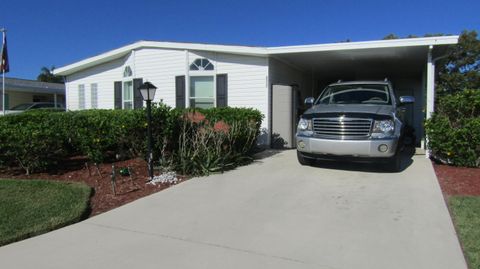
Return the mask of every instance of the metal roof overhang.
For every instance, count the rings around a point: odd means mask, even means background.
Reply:
[[[214,52],[277,58],[288,62],[306,71],[314,69],[319,71],[332,70],[357,62],[362,62],[363,67],[365,63],[374,65],[375,63],[387,61],[393,65],[396,59],[400,59],[408,66],[419,66],[415,63],[424,62],[429,47],[458,43],[458,36],[440,36],[438,37],[416,38],[354,42],[292,46],[268,47],[257,47],[222,45],[191,43],[163,42],[151,41],[140,41],[84,60],[59,68],[53,72],[57,75],[66,76],[87,68],[126,56],[133,50],[145,48],[156,48],[199,51],[214,51]]]
[[[14,85],[6,83],[5,85],[6,91],[13,92],[35,93],[46,94],[65,94],[65,90],[64,89],[52,88],[38,87],[26,86]]]
[[[419,40],[413,39],[409,39],[410,42],[397,42],[402,40],[382,41],[341,43],[335,46],[323,46],[323,49],[319,46],[315,48],[308,48],[292,50],[285,49],[276,53],[271,53],[271,57],[287,63],[296,68],[304,72],[318,76],[343,78],[342,75],[349,74],[354,76],[359,73],[363,74],[367,73],[388,76],[392,74],[399,76],[408,76],[422,74],[426,66],[429,49],[432,49],[433,57],[437,57],[446,53],[448,46],[458,42],[458,36],[442,37],[440,41],[430,38],[423,38]],[[367,45],[359,46],[359,43],[370,43]]]

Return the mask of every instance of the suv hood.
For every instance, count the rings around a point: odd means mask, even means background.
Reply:
[[[366,114],[379,115],[392,116],[394,110],[393,106],[389,105],[351,105],[336,104],[332,105],[317,105],[307,110],[304,114],[305,116],[317,114],[332,114],[344,115],[353,114]]]

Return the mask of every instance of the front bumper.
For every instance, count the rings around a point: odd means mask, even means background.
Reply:
[[[319,158],[331,156],[334,157],[373,158],[388,158],[395,155],[398,142],[398,138],[380,139],[356,140],[339,140],[329,139],[307,136],[302,136],[297,134],[296,138],[297,146],[297,150],[309,156],[314,156]],[[381,152],[380,148],[384,148],[387,147],[385,151]]]

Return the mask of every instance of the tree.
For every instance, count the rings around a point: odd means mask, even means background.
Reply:
[[[64,83],[64,81],[62,77],[61,76],[57,76],[53,74],[55,67],[53,66],[49,69],[45,66],[41,68],[41,72],[37,77],[37,79],[38,81],[56,83]]]
[[[449,48],[446,58],[442,59],[437,62],[438,77],[437,82],[437,91],[440,93],[452,93],[464,90],[465,89],[480,89],[480,42],[476,31],[463,31],[459,38],[458,44]]]
[[[383,37],[383,40],[387,40],[398,39],[400,38],[396,35],[392,33],[388,34],[387,36]]]

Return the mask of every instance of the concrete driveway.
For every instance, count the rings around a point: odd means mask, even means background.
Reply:
[[[161,192],[77,224],[40,236],[0,248],[0,268],[209,268],[304,268],[339,269],[355,268],[462,269],[466,267],[456,235],[430,163],[424,156],[413,156],[413,162],[403,172],[396,174],[351,170],[347,171],[332,167],[302,167],[297,163],[295,151],[284,151],[251,165],[220,175],[193,179]]]

